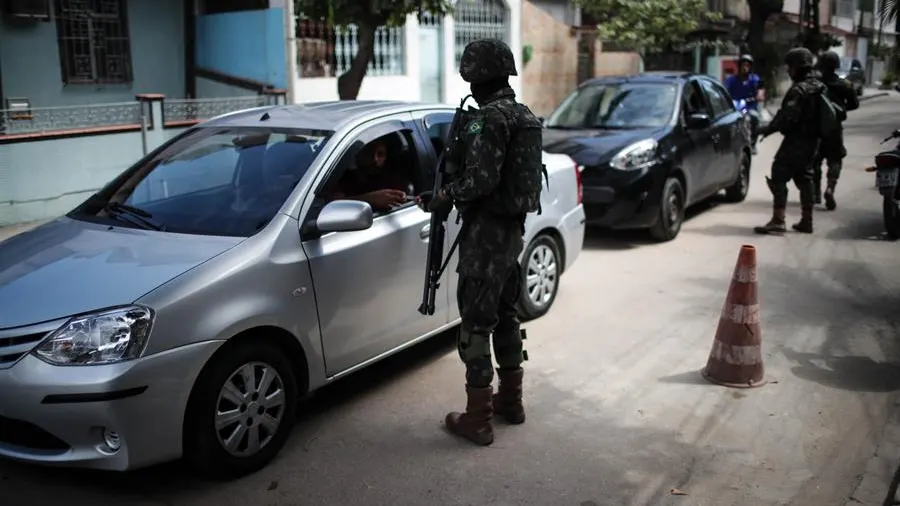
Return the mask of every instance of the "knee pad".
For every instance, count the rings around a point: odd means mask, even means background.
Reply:
[[[467,364],[485,358],[490,362],[491,351],[489,337],[485,335],[470,333],[461,327],[457,337],[457,347],[459,356],[462,361]]]

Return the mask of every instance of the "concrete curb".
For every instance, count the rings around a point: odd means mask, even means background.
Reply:
[[[900,461],[900,405],[895,403],[891,408],[892,412],[880,436],[875,442],[874,454],[869,460],[857,486],[851,493],[843,506],[879,506],[897,504],[896,494],[900,470],[897,465]]]
[[[890,95],[890,92],[886,91],[881,91],[870,95],[865,95],[861,97],[859,97],[860,102],[862,102],[870,99],[888,96]]]

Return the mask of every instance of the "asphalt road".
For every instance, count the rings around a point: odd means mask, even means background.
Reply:
[[[858,482],[897,399],[900,377],[897,319],[891,317],[900,302],[899,245],[881,239],[880,198],[873,187],[874,177],[862,171],[900,116],[900,96],[867,101],[847,123],[848,156],[838,195],[839,210],[817,212],[815,235],[753,236],[751,229],[769,218],[770,200],[762,178],[780,138],[767,138],[754,162],[751,195],[742,205],[713,204],[694,211],[679,237],[669,244],[652,244],[640,233],[589,233],[579,261],[563,278],[562,290],[550,315],[531,323],[526,381],[527,423],[518,427],[497,426],[495,445],[480,449],[450,437],[442,428],[445,411],[463,406],[463,370],[446,335],[326,389],[308,405],[286,449],[271,467],[243,480],[226,484],[196,481],[178,464],[122,475],[0,464],[0,503],[4,506],[59,505],[73,506],[382,505],[699,506],[842,505]],[[701,378],[738,250],[743,243],[758,247],[763,343],[769,385],[754,390],[736,390],[710,385]],[[791,192],[790,220],[799,218],[796,189]],[[673,487],[688,495],[671,495]]]

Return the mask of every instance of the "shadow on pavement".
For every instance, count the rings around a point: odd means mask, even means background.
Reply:
[[[584,248],[610,250],[626,250],[644,246],[660,244],[651,237],[648,230],[643,229],[625,230],[613,230],[595,227],[587,227],[585,233]],[[684,225],[688,223],[693,219],[714,208],[726,203],[720,195],[696,204],[685,211]],[[682,228],[681,233],[689,232],[688,229]]]
[[[900,325],[895,315],[900,307],[900,299],[896,286],[886,286],[858,261],[833,260],[821,268],[791,267],[783,265],[767,265],[761,269],[760,298],[764,305],[773,309],[763,312],[763,348],[766,353],[779,353],[792,363],[791,372],[798,378],[832,388],[861,392],[900,392]],[[805,331],[804,327],[824,327],[825,339],[816,352],[800,351],[791,345],[791,340],[785,336],[776,343],[767,342],[766,336],[773,332],[787,333]],[[724,295],[721,281],[701,277],[697,282],[707,286],[719,302]],[[686,382],[687,374],[659,379],[670,382]],[[862,355],[859,350],[873,350]]]

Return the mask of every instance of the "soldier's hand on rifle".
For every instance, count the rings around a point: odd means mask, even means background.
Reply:
[[[449,216],[453,206],[452,199],[446,194],[444,190],[441,190],[435,198],[432,191],[427,191],[420,194],[417,198],[417,202],[420,208],[426,211],[438,215],[442,220]]]

